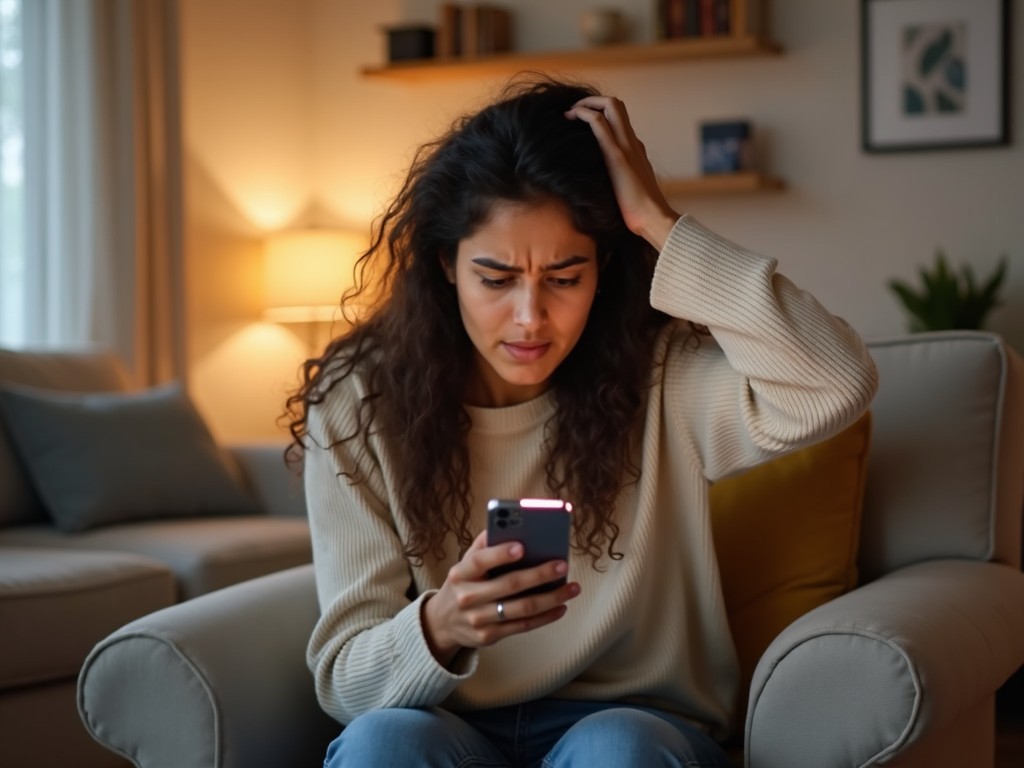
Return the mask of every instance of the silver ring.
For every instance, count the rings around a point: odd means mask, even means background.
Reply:
[[[503,601],[497,601],[496,608],[499,622],[502,622],[506,619],[505,614]]]

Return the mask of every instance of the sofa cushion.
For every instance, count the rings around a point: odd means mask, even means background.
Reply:
[[[260,515],[242,517],[202,518],[150,521],[104,527],[72,535],[64,534],[50,526],[26,526],[0,530],[0,546],[28,546],[72,548],[82,550],[111,550],[135,553],[157,560],[169,567],[175,573],[179,599],[187,599],[239,582],[294,566],[311,562],[312,553],[308,523],[305,518],[278,518]]]
[[[103,525],[140,519],[208,514],[255,513],[257,505],[232,472],[225,453],[220,450],[196,409],[177,383],[142,392],[72,394],[25,388],[0,388],[0,411],[35,487],[57,527],[73,533]]]
[[[870,412],[836,436],[714,484],[711,490],[712,524],[728,615],[740,662],[744,694],[759,659],[772,640],[794,620],[854,587],[857,580],[857,552],[871,428]]]
[[[91,648],[110,633],[131,620],[174,603],[174,580],[169,568],[150,559],[127,553],[22,547],[0,547],[0,654],[0,690],[75,676]]]
[[[63,391],[118,391],[128,389],[128,376],[120,361],[112,354],[98,351],[56,352],[17,351],[0,349],[0,383],[30,386]],[[3,421],[0,416],[0,526],[37,522],[47,519],[45,510],[28,477],[25,469],[9,440]]]

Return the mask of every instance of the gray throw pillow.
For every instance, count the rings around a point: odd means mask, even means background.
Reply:
[[[21,387],[0,387],[0,408],[10,436],[44,504],[57,527],[70,533],[105,525],[153,518],[221,514],[244,514],[256,512],[256,504],[234,476],[225,454],[220,450],[195,407],[177,383],[142,392],[75,394]]]

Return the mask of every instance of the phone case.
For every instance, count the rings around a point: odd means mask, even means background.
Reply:
[[[524,557],[515,563],[493,569],[487,574],[492,578],[513,570],[531,567],[553,560],[568,560],[571,523],[571,504],[560,499],[521,499],[517,500],[493,499],[488,504],[488,546],[517,540],[522,543],[525,549]],[[524,591],[521,595],[549,591],[567,583],[564,577],[555,581]]]

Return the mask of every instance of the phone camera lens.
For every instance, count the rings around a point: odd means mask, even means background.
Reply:
[[[507,520],[503,519],[499,519],[496,523],[497,527],[502,529],[507,528],[508,524]]]
[[[510,513],[508,509],[499,509],[497,513],[498,518],[503,519],[507,519]]]

